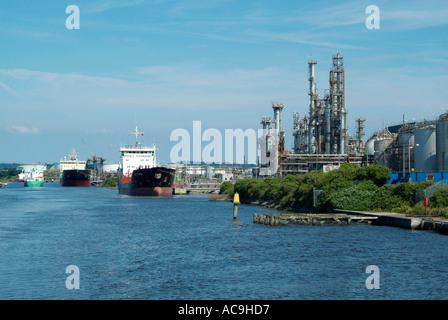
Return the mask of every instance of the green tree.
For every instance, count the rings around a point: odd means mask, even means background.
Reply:
[[[235,195],[234,194],[234,186],[232,182],[226,181],[227,182],[223,182],[220,187],[220,194],[227,194],[231,196]]]
[[[448,190],[444,189],[439,189],[431,196],[428,202],[429,206],[435,208],[448,207]]]

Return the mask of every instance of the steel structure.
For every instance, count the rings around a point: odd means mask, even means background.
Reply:
[[[308,114],[301,118],[299,113],[293,113],[293,127],[294,145],[293,150],[284,150],[284,132],[282,126],[282,110],[285,106],[280,103],[273,103],[274,119],[267,122],[268,117],[263,117],[262,122],[264,134],[266,135],[266,148],[264,152],[268,153],[268,144],[270,136],[275,134],[277,139],[273,140],[278,144],[278,175],[304,173],[314,169],[319,169],[329,165],[337,167],[345,162],[353,162],[361,164],[364,147],[362,140],[364,135],[365,119],[358,118],[356,136],[347,135],[345,99],[345,75],[343,57],[338,53],[332,57],[332,65],[329,75],[329,89],[323,99],[316,91],[315,69],[316,61],[311,59],[308,61],[309,101],[309,109]],[[269,132],[269,126],[272,122],[276,132]]]
[[[358,134],[359,138],[357,142],[351,137],[347,135],[346,119],[347,115],[345,104],[345,75],[343,57],[338,53],[332,57],[332,67],[329,73],[329,89],[323,98],[316,92],[315,70],[316,60],[308,60],[309,86],[309,90],[308,94],[310,97],[308,116],[300,119],[298,114],[294,114],[294,152],[300,154],[357,154],[359,150],[363,147],[360,141],[363,135],[364,123],[365,119],[359,119],[359,129]],[[355,141],[353,146],[348,142]]]

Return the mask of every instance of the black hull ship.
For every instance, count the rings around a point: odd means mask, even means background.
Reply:
[[[76,170],[64,170],[62,173],[60,181],[61,186],[87,187],[91,185],[90,178],[90,170],[78,170],[74,169]]]
[[[68,159],[66,157],[60,161],[61,170],[62,170],[60,177],[60,185],[66,187],[87,187],[91,186],[90,177],[90,170],[86,169],[86,161],[78,160],[78,156],[75,149],[72,149],[71,153]]]
[[[131,133],[136,135],[136,140],[135,145],[123,147],[120,148],[121,159],[119,168],[117,174],[118,186],[118,190],[120,194],[132,196],[147,196],[168,197],[173,195],[175,170],[169,168],[156,166],[156,156],[155,154],[156,148],[154,144],[152,148],[142,146],[138,140],[139,133],[136,125],[135,131]]]
[[[146,168],[134,170],[131,177],[126,176],[119,172],[118,187],[119,193],[132,196],[171,196],[173,193],[174,176],[175,170],[162,167],[156,167],[152,168]]]

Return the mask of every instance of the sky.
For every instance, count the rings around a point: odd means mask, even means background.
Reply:
[[[366,139],[384,126],[412,120],[433,120],[448,108],[446,93],[448,78],[448,3],[444,0],[411,1],[355,0],[342,1],[256,0],[103,0],[62,1],[1,0],[0,9],[0,163],[35,162],[56,163],[74,147],[83,161],[94,155],[106,158],[106,162],[119,162],[119,145],[132,143],[134,138],[130,133],[137,123],[144,136],[140,138],[144,144],[157,143],[159,163],[170,163],[170,151],[178,141],[170,141],[170,135],[175,129],[182,128],[193,134],[193,121],[201,121],[202,129],[213,128],[222,132],[226,129],[260,129],[262,116],[272,116],[272,102],[284,103],[283,120],[287,148],[292,148],[293,114],[306,115],[309,107],[308,84],[308,59],[317,60],[316,73],[317,92],[323,96],[327,87],[333,55],[339,52],[344,58],[347,119],[348,133],[354,135],[356,117],[366,118]],[[372,4],[379,8],[379,29],[367,29],[366,22],[370,15],[365,9]],[[66,13],[66,7],[76,5],[79,9],[79,29],[68,29],[66,23],[72,12]]]

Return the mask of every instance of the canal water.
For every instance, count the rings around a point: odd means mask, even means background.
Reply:
[[[239,224],[233,224],[233,205],[228,202],[209,202],[207,196],[176,196],[172,198],[137,198],[119,195],[116,190],[95,187],[83,188],[61,187],[57,184],[48,183],[42,188],[24,188],[22,183],[13,183],[0,190],[0,299],[122,299],[191,300],[254,299],[275,300],[340,299],[448,299],[448,237],[431,231],[416,231],[363,224],[346,226],[332,225],[315,226],[293,225],[270,227],[253,223],[253,214],[273,212],[264,208],[240,205],[238,213]],[[373,273],[365,273],[369,265],[378,267]],[[379,285],[379,289],[369,289],[366,283]],[[67,266],[75,266],[78,271],[67,270]],[[80,289],[68,289],[76,283]]]

